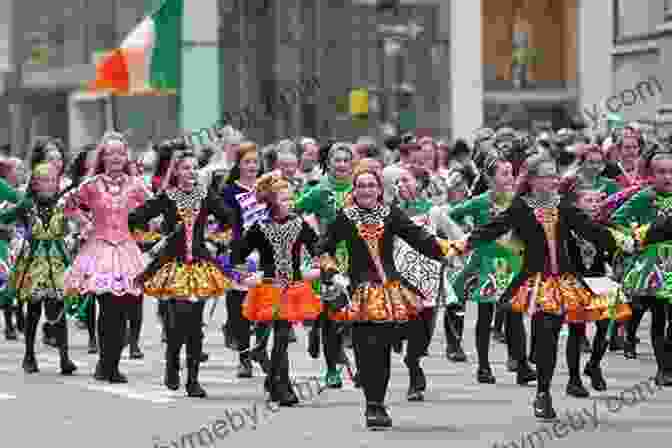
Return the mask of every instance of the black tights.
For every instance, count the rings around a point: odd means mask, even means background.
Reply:
[[[433,334],[434,327],[433,324],[435,317],[435,308],[425,308],[421,313],[418,319],[412,320],[406,323],[407,347],[405,361],[408,366],[417,366],[420,359],[427,353]]]
[[[527,363],[526,352],[526,333],[523,321],[523,313],[515,312],[507,308],[504,312],[505,325],[504,325],[507,347],[508,357],[512,360],[518,361],[520,363]]]
[[[580,381],[580,361],[582,350],[582,341],[586,334],[586,323],[571,323],[569,326],[569,334],[566,349],[566,361],[568,366],[570,381]],[[595,322],[597,331],[593,340],[593,346],[590,359],[588,365],[592,367],[599,367],[608,346],[607,337],[607,333],[610,321],[608,319]]]
[[[184,344],[189,372],[188,384],[197,382],[198,366],[202,349],[203,338],[201,329],[202,317],[205,301],[192,302],[186,301],[166,301],[166,333],[167,337],[166,354],[166,365],[167,369],[179,369],[179,354]]]
[[[535,329],[537,344],[536,350],[537,372],[538,376],[537,385],[537,389],[538,393],[546,393],[550,391],[550,387],[557,361],[558,342],[560,330],[563,322],[562,316],[545,313],[540,313],[532,318],[532,325],[537,327]]]
[[[130,304],[126,307],[124,327],[128,329],[128,341],[132,348],[137,348],[138,346],[142,327],[143,313],[143,301],[137,301],[139,302]]]
[[[86,321],[89,339],[89,341],[96,341],[96,308],[97,310],[95,297],[88,301],[87,312],[86,311],[87,317],[87,321]]]
[[[245,300],[247,293],[246,291],[233,290],[229,290],[226,295],[227,317],[226,327],[228,332],[230,332],[240,353],[239,356],[241,362],[249,360],[250,356],[250,351],[251,329],[252,323],[243,316],[242,311],[242,306]],[[256,348],[265,350],[269,339],[266,324],[257,324],[257,335]],[[263,332],[265,336],[260,337]]]
[[[478,306],[476,328],[475,327],[476,337],[476,346],[478,358],[479,370],[490,370],[489,355],[490,342],[491,324],[495,310],[495,303],[479,303]]]
[[[327,313],[324,311],[314,323],[311,331],[321,331],[322,347],[325,360],[328,370],[335,370],[337,365],[343,344],[343,323],[331,320],[327,317]],[[353,350],[355,354],[355,362],[358,363],[359,354],[358,349],[353,343]]]
[[[271,368],[268,376],[275,382],[284,384],[291,387],[289,375],[289,361],[288,357],[289,337],[292,326],[288,321],[275,321],[273,325],[273,345],[271,355]]]
[[[384,404],[390,378],[391,352],[392,345],[398,338],[398,329],[396,325],[384,323],[373,323],[364,322],[353,324],[353,342],[358,348],[359,355],[358,359],[359,377],[365,397],[367,403]]]
[[[68,342],[67,328],[63,300],[45,299],[29,303],[27,308],[25,340],[26,348],[26,357],[34,357],[35,341],[37,330],[42,313],[42,309],[44,306],[46,318],[51,321],[56,321],[51,324],[52,334],[56,337],[58,346],[62,353],[67,352]]]
[[[104,373],[108,375],[119,373],[119,364],[123,347],[125,332],[126,328],[125,321],[125,317],[129,311],[127,309],[137,306],[138,297],[129,295],[117,297],[112,294],[109,293],[97,296],[99,304],[100,312],[98,318],[98,330],[100,351],[99,354],[99,361]]]
[[[659,372],[669,368],[665,346],[666,305],[666,303],[654,297],[638,297],[633,304],[633,314],[632,318],[627,325],[627,339],[630,344],[634,344],[637,329],[646,311],[650,309],[652,316],[652,321],[650,329],[650,335]]]

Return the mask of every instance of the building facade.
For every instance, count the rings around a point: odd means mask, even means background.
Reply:
[[[624,99],[618,112],[629,118],[655,112],[654,102],[672,104],[662,76],[672,57],[663,58],[667,42],[667,0],[649,0],[646,8],[634,6],[637,0],[401,0],[397,11],[377,11],[376,0],[186,0],[184,8],[181,97],[110,97],[87,93],[81,86],[95,76],[95,62],[102,52],[115,48],[141,19],[160,4],[162,0],[63,0],[56,2],[13,0],[4,2],[0,14],[17,19],[0,27],[0,71],[4,71],[4,93],[0,100],[0,144],[11,140],[20,154],[35,135],[61,136],[73,148],[96,141],[106,128],[128,129],[135,146],[228,121],[261,143],[299,135],[346,138],[379,134],[383,123],[452,138],[470,136],[477,127],[508,121],[523,127],[549,121],[556,127],[565,126],[571,116],[589,117],[608,108],[605,101],[622,90],[645,91],[657,81],[665,101]],[[368,116],[354,121],[348,112],[348,94],[354,89],[365,89],[369,98]],[[11,71],[17,60],[22,70]]]

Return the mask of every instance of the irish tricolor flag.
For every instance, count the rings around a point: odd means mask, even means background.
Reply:
[[[98,63],[96,69],[96,79],[89,84],[91,90],[103,90],[122,95],[151,94],[176,94],[179,86],[182,17],[184,0],[165,0],[160,8],[141,22],[126,38],[119,48],[105,55]]]

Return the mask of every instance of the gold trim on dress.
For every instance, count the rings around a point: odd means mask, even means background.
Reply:
[[[395,280],[383,284],[385,285],[365,283],[357,287],[352,294],[350,307],[330,314],[330,319],[340,321],[358,321],[391,322],[412,320],[418,318],[420,303],[420,299],[416,294]]]

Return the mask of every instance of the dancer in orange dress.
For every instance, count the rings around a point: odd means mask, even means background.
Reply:
[[[302,246],[312,256],[316,256],[318,236],[311,226],[301,217],[290,212],[292,196],[288,182],[277,172],[272,172],[260,178],[257,182],[256,192],[258,200],[267,204],[270,211],[269,219],[254,224],[232,247],[232,264],[239,265],[255,250],[259,250],[260,260],[259,271],[264,278],[248,276],[247,281],[251,286],[243,306],[243,316],[250,321],[261,322],[273,322],[274,335],[270,369],[265,382],[265,389],[270,395],[270,399],[282,406],[293,406],[299,401],[293,390],[289,376],[288,344],[293,323],[316,319],[322,310],[321,302],[314,293],[309,281],[319,278],[319,267],[304,274],[301,269],[303,258]]]

